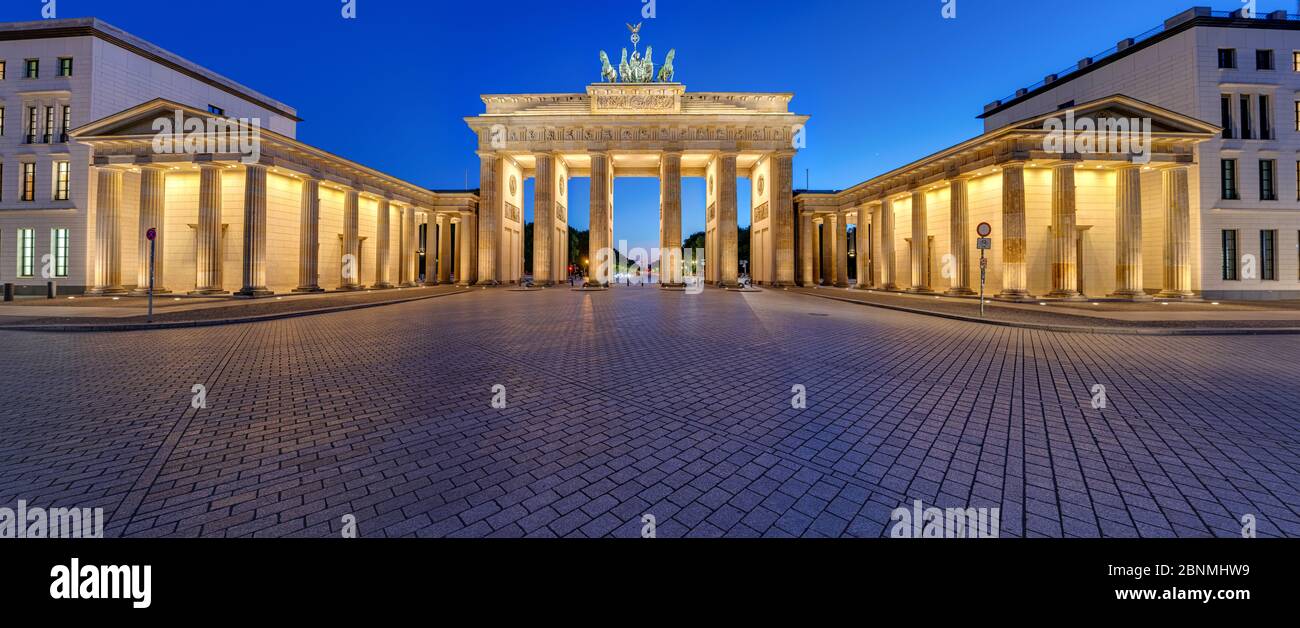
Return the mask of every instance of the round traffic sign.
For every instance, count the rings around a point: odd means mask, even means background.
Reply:
[[[157,235],[156,228],[149,228],[146,233],[146,236],[149,241],[155,240]]]
[[[992,232],[992,227],[988,222],[983,222],[978,225],[977,230],[977,234],[981,237],[988,237]]]

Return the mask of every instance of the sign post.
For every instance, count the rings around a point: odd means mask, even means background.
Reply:
[[[989,223],[985,222],[977,226],[977,234],[979,237],[977,241],[977,248],[980,252],[980,316],[985,317],[985,292],[988,260],[985,256],[985,252],[992,249],[992,241],[990,237],[992,231],[992,227]]]
[[[147,230],[146,236],[149,242],[149,280],[148,301],[147,322],[152,323],[153,309],[153,302],[155,283],[155,259],[156,235],[156,228],[151,228]]]

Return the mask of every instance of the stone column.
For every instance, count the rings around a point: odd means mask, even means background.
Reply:
[[[343,242],[343,258],[341,262],[341,283],[340,290],[347,291],[354,291],[363,289],[360,281],[361,259],[360,253],[361,249],[359,230],[359,192],[355,189],[348,189],[345,194]]]
[[[1163,171],[1163,190],[1165,227],[1164,242],[1164,289],[1156,296],[1167,299],[1190,299],[1195,297],[1192,287],[1192,259],[1189,182],[1189,167],[1185,165],[1176,165]]]
[[[424,286],[439,286],[437,262],[437,249],[439,245],[437,237],[437,214],[433,212],[425,212],[425,232],[424,247],[425,253],[424,270]],[[418,238],[418,226],[417,228],[417,240]]]
[[[968,179],[959,175],[950,182],[950,251],[954,258],[955,274],[950,289],[945,293],[952,296],[966,296],[976,294],[969,286],[971,255],[969,212]]]
[[[795,217],[793,195],[793,151],[783,151],[775,154],[772,161],[770,190],[771,202],[771,210],[775,271],[772,286],[777,287],[794,284],[795,279],[794,224]]]
[[[377,204],[376,217],[376,282],[373,289],[387,289],[395,287],[390,281],[391,277],[391,205],[388,199],[380,199]]]
[[[555,196],[557,184],[557,170],[554,157],[549,154],[537,154],[535,158],[536,166],[534,199],[533,260],[533,284],[545,286],[553,284],[555,279],[552,275],[552,263],[555,216],[556,209]],[[444,274],[440,267],[440,280]]]
[[[848,269],[847,212],[840,212],[835,217],[835,286],[845,288],[849,287]]]
[[[1000,299],[1018,301],[1031,299],[1027,287],[1027,256],[1024,172],[1024,163],[1009,163],[1002,166],[1003,178],[1002,223],[1002,256],[1003,266],[1002,291],[996,296]]]
[[[475,216],[469,212],[461,214],[461,222],[458,231],[459,239],[458,243],[459,261],[456,270],[457,278],[457,284],[462,287],[470,287],[476,280],[476,270],[474,266],[474,262],[477,256],[475,243],[474,239],[477,233]]]
[[[441,213],[438,217],[438,284],[451,284],[452,258],[451,215]],[[533,233],[537,232],[536,224]]]
[[[267,287],[266,277],[267,241],[267,168],[259,164],[250,164],[245,167],[244,213],[242,264],[242,286],[237,296],[251,298],[268,296],[273,294]]]
[[[121,229],[120,220],[123,191],[123,171],[110,168],[101,167],[97,169],[97,188],[94,285],[86,294],[97,295],[122,294],[126,292],[121,280]]]
[[[501,160],[500,156],[494,153],[480,153],[480,202],[479,206],[477,270],[478,284],[487,286],[498,285],[498,278],[502,273],[499,267],[501,247],[501,234],[503,219],[502,193],[500,176]],[[434,221],[430,220],[427,233],[429,245],[426,251],[427,256],[433,252],[434,232]],[[426,282],[435,282],[436,275],[426,275]],[[430,266],[431,270],[437,266]]]
[[[813,264],[814,285],[823,285],[826,279],[825,275],[823,259],[823,243],[822,230],[825,223],[824,217],[813,222],[812,227],[813,231],[811,240],[812,242]]]
[[[222,287],[223,267],[222,176],[223,167],[209,162],[199,164],[200,177],[197,234],[196,267],[196,289],[190,294],[201,295],[226,294]]]
[[[140,170],[138,257],[136,289],[131,293],[137,295],[147,295],[149,291],[150,261],[150,242],[147,237],[148,229],[155,229],[156,236],[153,245],[155,254],[153,262],[155,283],[154,294],[165,294],[169,292],[163,285],[164,275],[165,190],[166,170],[161,166],[145,165]]]
[[[869,266],[868,261],[870,244],[868,235],[870,231],[867,227],[867,208],[863,206],[857,209],[855,238],[856,254],[856,282],[855,287],[859,289],[867,289],[870,285],[870,280],[868,276]]]
[[[931,293],[931,288],[927,270],[929,263],[928,223],[927,200],[924,190],[912,191],[911,198],[911,212],[912,234],[910,250],[911,276],[911,287],[907,292],[914,293]]]
[[[1141,166],[1136,164],[1126,164],[1116,169],[1116,290],[1109,297],[1133,300],[1145,300],[1150,298],[1143,289],[1141,177]]]
[[[875,288],[883,285],[882,277],[883,273],[883,248],[882,239],[883,203],[873,205],[871,224],[871,238],[872,244],[870,261],[871,279],[871,287]]]
[[[319,286],[319,223],[320,203],[319,180],[311,177],[303,177],[300,200],[299,282],[293,292],[308,293],[316,293],[325,291]]]
[[[882,277],[883,289],[891,291],[895,291],[899,289],[896,279],[895,219],[892,199],[885,198],[882,202],[880,227],[882,267],[883,279]]]
[[[802,212],[799,218],[800,229],[799,233],[800,247],[800,282],[802,286],[807,287],[815,285],[814,278],[814,236],[813,232],[815,227],[812,221],[812,214]]]
[[[609,240],[610,234],[609,230],[611,209],[612,177],[610,155],[605,152],[594,152],[590,154],[591,162],[590,185],[590,223],[587,274],[585,285],[593,287],[605,287],[612,280],[614,260],[612,256],[612,244]],[[608,255],[602,257],[602,251]]]
[[[681,166],[682,152],[668,151],[662,154],[660,167],[661,217],[661,235],[660,282],[662,287],[673,288],[684,286],[681,265],[683,257],[682,246]]]
[[[737,154],[728,152],[717,154],[717,202],[720,263],[719,281],[723,287],[736,287],[739,281],[738,252],[737,168]]]
[[[1071,163],[1054,165],[1052,175],[1052,256],[1051,265],[1052,291],[1047,295],[1054,298],[1071,299],[1079,298],[1078,286],[1076,211],[1075,165]]]
[[[416,212],[414,206],[406,205],[401,210],[402,219],[401,266],[400,285],[405,288],[420,286],[418,274],[418,227],[416,221]]]

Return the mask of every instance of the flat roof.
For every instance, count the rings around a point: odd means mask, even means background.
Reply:
[[[7,41],[91,36],[98,38],[186,75],[192,78],[284,116],[296,122],[300,121],[294,108],[144,40],[94,17],[0,23],[0,41]]]

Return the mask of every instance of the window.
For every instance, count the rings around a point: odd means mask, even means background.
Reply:
[[[43,143],[48,144],[52,143],[55,121],[55,108],[52,106],[46,106],[45,112]]]
[[[1221,162],[1222,196],[1222,200],[1238,200],[1238,195],[1236,181],[1236,159],[1223,159]]]
[[[6,76],[6,65],[5,61],[0,61],[0,80],[5,80]],[[1297,53],[1297,58],[1300,59],[1300,53]],[[1300,69],[1296,70],[1300,72]]]
[[[4,136],[4,127],[5,109],[4,107],[0,107],[0,136]]]
[[[1226,281],[1234,281],[1238,280],[1237,266],[1237,230],[1222,230],[1222,255],[1221,259],[1222,273],[1222,279]]]
[[[1253,139],[1253,134],[1251,116],[1251,96],[1243,93],[1240,97],[1240,113],[1241,135],[1241,139]]]
[[[68,277],[69,237],[69,229],[65,228],[56,228],[51,230],[51,238],[50,247],[52,258],[53,266],[52,270],[55,277]]]
[[[1259,160],[1259,178],[1260,200],[1265,201],[1277,201],[1275,181],[1275,162],[1272,160]]]
[[[54,163],[54,174],[55,184],[53,192],[53,200],[69,200],[69,161],[59,161]]]
[[[1300,72],[1300,51],[1296,51],[1298,52],[1293,52],[1293,70],[1296,72]]]
[[[24,78],[31,79],[39,78],[39,59],[26,59],[24,66]]]
[[[1256,70],[1274,70],[1274,50],[1256,50]]]
[[[1236,68],[1236,49],[1218,49],[1218,67],[1221,69],[1229,69]]]
[[[1260,230],[1260,263],[1261,279],[1265,281],[1273,281],[1277,280],[1277,269],[1276,250],[1277,230]]]
[[[60,142],[64,143],[68,142],[68,136],[71,125],[71,109],[70,105],[63,105],[62,110],[62,120]]]
[[[24,143],[30,144],[34,144],[36,140],[37,120],[37,107],[28,107],[28,112],[26,130]]]
[[[20,200],[25,201],[34,201],[35,181],[35,162],[24,162],[22,166],[21,191]]]
[[[19,228],[17,232],[17,275],[20,277],[31,277],[33,274],[34,262],[34,230],[29,228]]]
[[[1235,137],[1232,113],[1233,108],[1232,95],[1226,94],[1221,96],[1221,125],[1223,128],[1223,139],[1232,139]],[[1297,129],[1300,130],[1300,101],[1297,101]]]
[[[1269,96],[1262,94],[1258,96],[1259,106],[1258,105],[1259,113],[1260,139],[1273,139],[1273,132],[1271,122],[1270,104],[1271,100]]]
[[[223,108],[218,107],[214,105],[208,104],[208,112],[220,116],[224,116],[225,112]]]
[[[58,76],[63,77],[68,77],[72,76],[73,63],[73,59],[69,57],[59,58],[59,65]]]

